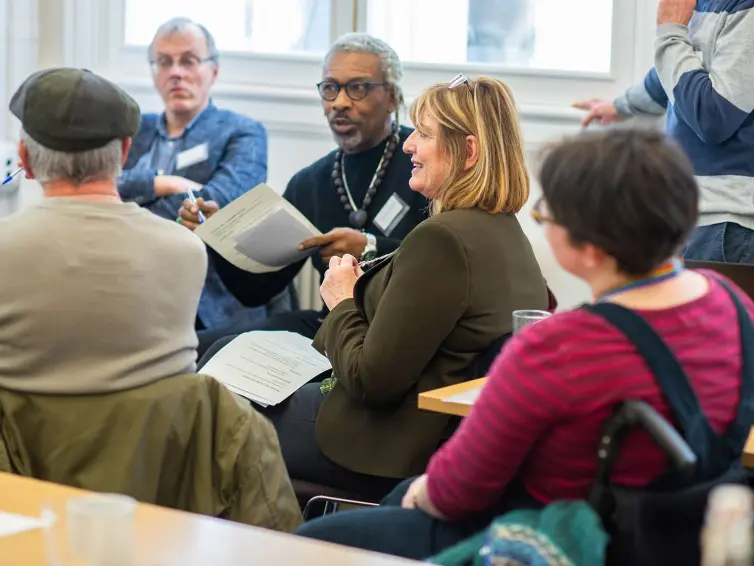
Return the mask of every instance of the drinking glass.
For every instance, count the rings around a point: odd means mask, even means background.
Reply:
[[[540,310],[517,310],[513,312],[513,333],[516,333],[525,327],[540,321],[551,316],[552,313]]]

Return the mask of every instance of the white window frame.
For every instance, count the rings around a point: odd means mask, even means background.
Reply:
[[[553,131],[573,131],[583,114],[571,108],[573,101],[589,97],[611,98],[642,78],[652,63],[656,0],[613,0],[611,68],[610,73],[586,73],[513,68],[474,63],[448,65],[408,62],[404,64],[404,90],[408,103],[428,85],[449,80],[460,71],[472,76],[480,74],[496,76],[506,81],[515,93],[525,125],[527,147],[551,138]],[[270,54],[235,52],[222,52],[220,77],[213,89],[214,96],[227,101],[252,102],[254,115],[275,128],[328,136],[321,118],[320,101],[314,85],[321,79],[321,56],[313,54]],[[162,106],[153,88],[145,48],[124,45],[124,0],[61,0],[31,0],[26,0],[38,4],[42,20],[48,17],[59,33],[56,63],[87,68],[107,76],[147,103],[146,109],[156,111]],[[365,29],[366,0],[333,0],[331,32],[334,37],[354,28]]]
[[[519,96],[533,104],[563,106],[587,92],[595,96],[612,96],[617,85],[625,86],[636,79],[637,55],[646,54],[646,47],[637,45],[637,27],[647,25],[646,10],[655,0],[639,0],[632,2],[621,0],[613,0],[612,51],[611,70],[607,73],[591,73],[512,68],[476,63],[452,65],[406,62],[404,88],[409,95],[416,95],[425,85],[448,79],[461,71],[470,75],[487,74],[505,79]],[[129,83],[150,78],[144,47],[124,45],[124,0],[64,0],[64,13],[66,44],[72,64],[86,63],[95,70]],[[320,79],[321,56],[311,54],[260,54],[237,52],[222,52],[219,85],[231,88],[249,86],[274,89],[298,89],[316,95],[312,86]],[[334,37],[352,28],[354,24],[360,29],[365,29],[366,0],[333,0],[332,33]],[[639,49],[625,49],[636,45]],[[646,67],[646,59],[641,66]]]

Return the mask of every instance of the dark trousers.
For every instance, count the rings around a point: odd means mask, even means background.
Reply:
[[[371,476],[354,472],[343,467],[326,457],[320,450],[315,437],[315,423],[321,405],[325,397],[320,390],[320,383],[311,383],[304,386],[287,400],[279,405],[260,410],[273,424],[277,432],[282,454],[291,478],[345,490],[357,497],[365,497],[376,501],[390,491],[400,480]]]
[[[727,222],[699,227],[693,232],[683,252],[683,257],[692,260],[747,264],[754,264],[754,231],[732,222]]]
[[[543,506],[533,498],[517,483],[511,485],[502,501],[491,511],[479,514],[469,520],[452,522],[435,519],[423,512],[415,509],[404,509],[400,507],[403,496],[413,478],[401,483],[384,499],[379,507],[339,512],[307,522],[294,533],[306,537],[417,560],[427,559],[487,528],[494,518],[509,511],[529,508],[538,509]]]
[[[199,355],[198,369],[204,366],[207,361],[239,334],[253,330],[272,331],[276,330],[294,332],[313,339],[321,324],[324,314],[319,311],[309,310],[294,311],[275,313],[253,325],[249,325],[210,330],[203,330],[196,332],[199,338],[198,357]]]

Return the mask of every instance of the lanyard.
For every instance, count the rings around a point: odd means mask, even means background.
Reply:
[[[601,294],[598,298],[598,302],[601,302],[612,296],[626,291],[649,286],[654,285],[677,276],[684,270],[683,262],[679,259],[675,259],[662,265],[653,271],[646,277],[626,283]]]

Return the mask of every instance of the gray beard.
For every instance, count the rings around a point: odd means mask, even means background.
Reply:
[[[352,135],[345,137],[337,135],[333,131],[333,137],[336,142],[343,151],[345,153],[351,153],[363,143],[363,137],[362,132],[358,131]]]

